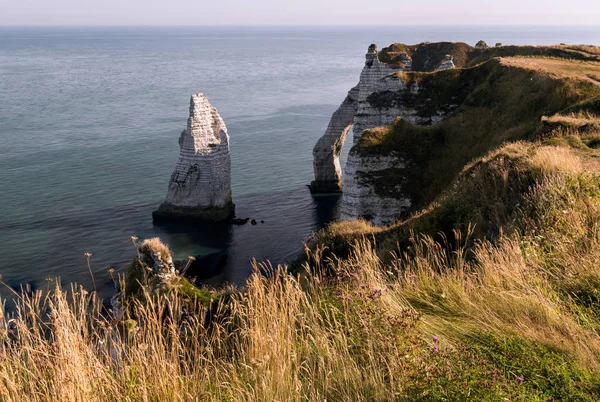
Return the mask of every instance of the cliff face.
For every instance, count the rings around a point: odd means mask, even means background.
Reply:
[[[170,219],[175,218],[196,219],[210,221],[220,221],[228,219],[233,215],[234,209],[231,193],[231,184],[229,138],[225,124],[216,108],[212,106],[204,95],[200,93],[191,96],[189,114],[187,128],[182,133],[179,139],[180,151],[180,156],[170,180],[165,201],[154,214],[154,218],[163,218]]]
[[[314,192],[342,191],[342,180],[338,157],[349,130],[353,129],[353,145],[345,168],[341,215],[342,219],[366,218],[377,224],[389,223],[430,202],[452,182],[464,164],[508,140],[526,138],[543,115],[554,113],[571,104],[596,94],[597,89],[584,74],[567,82],[560,76],[541,71],[545,68],[555,70],[557,66],[543,67],[529,60],[533,56],[549,56],[562,59],[559,63],[597,62],[599,57],[583,48],[562,46],[550,47],[472,47],[466,44],[443,42],[411,46],[395,44],[378,52],[375,44],[370,47],[358,85],[350,91],[345,101],[334,115],[325,135],[320,139],[313,151],[315,179],[310,188]],[[543,65],[551,62],[545,57],[536,59]],[[572,65],[565,65],[563,71],[574,71]]]
[[[344,189],[342,208],[342,219],[350,219],[356,217],[364,217],[380,223],[392,220],[412,205],[410,199],[405,197],[378,197],[374,188],[361,178],[371,172],[401,169],[404,165],[393,155],[376,155],[369,157],[362,157],[354,152],[350,154],[345,171],[345,187],[343,187],[339,156],[349,130],[353,128],[353,145],[356,145],[365,130],[387,125],[399,117],[418,125],[428,125],[438,123],[444,115],[444,111],[432,110],[430,115],[421,113],[416,108],[401,100],[417,96],[420,91],[418,84],[408,82],[393,73],[412,70],[412,58],[404,51],[397,56],[398,61],[393,67],[379,60],[376,46],[372,45],[366,55],[366,60],[358,85],[350,90],[346,99],[334,114],[324,136],[320,138],[313,151],[315,178],[310,187],[312,192],[340,192]],[[446,56],[437,68],[441,70],[453,68],[452,56]]]
[[[387,91],[396,90],[403,84],[398,80],[383,80],[396,70],[379,61],[377,47],[373,44],[366,55],[366,62],[361,74],[359,83],[349,91],[347,97],[332,117],[325,134],[320,138],[313,150],[313,164],[315,176],[315,180],[311,183],[310,188],[313,193],[341,192],[343,187],[342,180],[342,170],[338,160],[350,129],[353,127],[354,136],[353,143],[357,141],[360,134],[365,129],[389,123],[398,115],[399,111],[394,108],[390,110],[380,109],[375,110],[366,99],[375,91]]]

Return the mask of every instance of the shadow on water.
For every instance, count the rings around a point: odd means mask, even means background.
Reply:
[[[330,193],[332,194],[314,195],[312,196],[314,205],[313,214],[314,220],[318,229],[324,228],[330,223],[339,219],[340,213],[342,195],[339,193]]]
[[[255,219],[255,225],[249,222],[241,225],[210,223],[154,222],[154,232],[158,234],[170,244],[175,252],[175,260],[183,267],[189,255],[196,257],[186,272],[188,276],[195,279],[198,285],[221,286],[228,284],[243,285],[252,272],[254,259],[259,263],[269,261],[273,266],[292,262],[303,250],[304,244],[313,231],[322,229],[338,218],[341,199],[341,194],[334,194],[311,196],[308,191],[297,191],[274,193],[267,197],[261,195],[241,197],[237,201],[237,217]]]
[[[222,275],[224,269],[228,267],[228,251],[231,246],[234,228],[234,225],[227,223],[195,223],[155,221],[153,226],[170,237],[173,237],[184,234],[190,243],[204,246],[201,254],[195,253],[192,255],[195,259],[191,263],[185,273],[199,282]],[[175,263],[178,267],[183,266],[187,263],[187,259],[183,258],[177,259],[176,257]]]

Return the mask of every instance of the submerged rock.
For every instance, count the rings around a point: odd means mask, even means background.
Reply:
[[[154,219],[189,219],[207,221],[225,221],[231,218],[234,212],[234,206],[231,195],[230,158],[229,138],[225,124],[217,110],[201,92],[191,97],[189,110],[190,114],[187,126],[179,138],[180,156],[170,180],[165,201],[153,214]]]
[[[250,221],[250,218],[232,218],[230,221],[231,224],[240,226],[244,225]]]

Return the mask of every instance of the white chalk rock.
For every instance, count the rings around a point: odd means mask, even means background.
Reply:
[[[367,178],[376,177],[378,173],[392,168],[397,169],[402,169],[406,166],[402,159],[393,153],[389,155],[359,155],[353,152],[349,155],[345,171],[345,185],[340,219],[345,220],[364,218],[377,225],[389,223],[401,217],[412,205],[411,201],[408,197],[394,196],[383,196],[377,193],[376,184]],[[399,185],[396,190],[400,190]]]
[[[452,69],[456,68],[453,62],[453,56],[449,55],[446,55],[445,58],[435,70],[436,71],[440,71],[445,70]]]
[[[207,221],[223,221],[232,217],[234,212],[234,206],[231,193],[231,170],[229,138],[225,124],[217,110],[201,92],[191,96],[189,109],[190,113],[186,130],[182,132],[179,140],[180,150],[180,156],[170,180],[165,201],[153,215],[159,219],[193,219]]]
[[[341,219],[366,218],[377,224],[389,223],[403,216],[412,204],[411,199],[404,196],[400,184],[390,193],[382,193],[377,183],[380,173],[393,169],[404,170],[407,163],[394,153],[386,155],[364,155],[351,151],[344,172],[343,182],[338,158],[351,127],[353,132],[353,146],[356,145],[366,130],[388,125],[397,119],[401,118],[415,125],[430,125],[439,123],[445,116],[445,111],[436,111],[429,115],[423,115],[416,110],[414,104],[406,100],[418,96],[422,90],[416,82],[406,84],[401,76],[395,72],[412,70],[412,61],[407,53],[399,56],[404,67],[395,69],[379,60],[377,46],[371,45],[366,55],[366,61],[358,84],[350,90],[347,97],[333,116],[324,136],[319,139],[313,151],[315,179],[310,186],[312,193],[343,192],[341,210]],[[441,61],[437,70],[455,68],[452,56],[448,55]]]
[[[359,84],[350,90],[347,97],[332,117],[325,133],[319,140],[313,150],[313,163],[315,179],[309,187],[313,193],[342,192],[342,170],[339,162],[339,158],[348,133],[353,127],[353,144],[355,144],[362,133],[366,129],[391,123],[400,112],[397,108],[379,108],[375,110],[368,101],[368,97],[375,92],[382,91],[396,91],[402,88],[404,84],[398,79],[383,79],[395,71],[386,64],[379,61],[377,46],[372,44],[367,51],[365,65],[361,73]]]

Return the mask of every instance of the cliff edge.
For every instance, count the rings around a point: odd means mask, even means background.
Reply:
[[[461,169],[471,160],[506,142],[530,138],[536,131],[542,117],[557,113],[600,96],[600,50],[587,46],[503,46],[489,47],[482,43],[474,47],[461,43],[442,42],[414,45],[394,44],[378,52],[375,44],[369,48],[359,84],[351,90],[341,107],[334,115],[325,134],[313,148],[315,180],[311,185],[312,192],[343,191],[342,206],[342,219],[364,218],[376,224],[386,224],[405,217],[430,203],[453,183]],[[349,129],[353,129],[353,145],[345,169],[343,183],[338,158]]]

